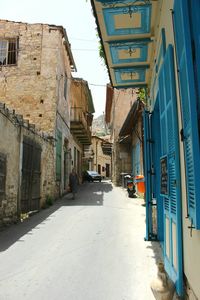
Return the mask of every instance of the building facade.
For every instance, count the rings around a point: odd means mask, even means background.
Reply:
[[[181,298],[192,299],[200,299],[200,288],[199,284],[200,268],[199,257],[200,245],[200,199],[199,178],[200,174],[199,123],[200,55],[200,37],[199,15],[200,2],[185,0],[132,1],[92,0],[91,2],[96,20],[112,86],[119,89],[145,87],[147,92],[148,101],[143,121],[144,125],[144,146],[146,197],[146,240],[156,240],[162,245],[165,269],[175,285],[176,291]],[[156,210],[157,226],[156,233],[153,229],[153,206]]]
[[[65,29],[61,26],[57,26],[45,24],[31,24],[1,20],[0,22],[0,99],[10,108],[14,109],[17,114],[20,114],[31,123],[35,124],[39,130],[52,135],[52,140],[55,140],[54,155],[54,163],[50,166],[55,175],[56,185],[56,197],[62,195],[67,189],[67,182],[69,173],[71,169],[70,152],[70,92],[71,74],[76,68]]]
[[[71,80],[70,95],[70,130],[73,138],[72,145],[72,165],[76,170],[79,177],[79,181],[82,182],[82,174],[88,164],[88,158],[87,156],[89,147],[92,143],[91,132],[91,128],[93,117],[93,113],[95,112],[93,102],[92,96],[87,82],[81,78],[74,78]]]
[[[134,103],[131,108],[123,124],[119,133],[120,153],[125,153],[129,160],[131,165],[131,169],[130,173],[132,176],[136,187],[136,191],[139,196],[144,197],[145,189],[141,187],[145,183],[138,184],[138,180],[141,180],[141,182],[144,182],[144,171],[143,148],[143,117],[142,117],[145,106],[144,102],[138,98]]]
[[[89,170],[96,171],[104,178],[107,179],[111,178],[112,171],[111,166],[111,147],[112,147],[111,143],[103,138],[96,136],[92,136],[92,143],[91,148],[92,158],[89,166]]]
[[[131,155],[129,155],[130,151],[130,146],[126,143],[121,143],[120,136],[120,131],[127,116],[134,102],[136,101],[137,97],[136,91],[129,89],[124,89],[120,90],[114,89],[109,85],[107,87],[105,117],[105,121],[111,132],[111,141],[113,145],[112,148],[112,179],[113,183],[117,185],[121,185],[122,181],[122,173],[131,173]]]
[[[8,109],[4,104],[0,103],[0,126],[1,130],[0,141],[0,226],[9,224],[19,220],[21,215],[36,211],[45,206],[48,199],[54,199],[55,195],[55,189],[56,183],[52,165],[54,162],[54,142],[51,135],[49,135],[39,132],[34,125],[24,120],[22,116],[15,114],[15,112]]]

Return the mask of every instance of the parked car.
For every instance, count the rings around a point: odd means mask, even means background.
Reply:
[[[85,171],[83,175],[84,180],[86,180],[90,182],[97,181],[101,182],[102,178],[102,177],[98,172],[94,171],[88,171],[90,170],[86,171]]]

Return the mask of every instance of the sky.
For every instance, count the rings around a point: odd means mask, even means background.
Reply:
[[[82,0],[16,0],[0,0],[0,19],[4,19],[14,21],[18,21],[30,23],[43,23],[57,25],[61,25],[66,29],[68,37],[77,69],[77,72],[73,73],[73,77],[78,77],[82,78],[88,82],[92,93],[95,110],[95,118],[102,114],[105,110],[106,86],[109,80],[106,68],[98,53],[98,40],[95,21],[92,12],[90,1]]]

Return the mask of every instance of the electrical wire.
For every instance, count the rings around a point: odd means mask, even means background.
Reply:
[[[95,43],[98,41],[94,40],[87,39],[77,38],[70,38],[70,40],[76,40],[88,42],[95,42]]]
[[[86,49],[82,48],[84,49],[72,49],[72,51],[100,51],[97,49]]]

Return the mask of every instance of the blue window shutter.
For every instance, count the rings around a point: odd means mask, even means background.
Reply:
[[[136,148],[132,147],[132,173],[135,177],[135,149]]]
[[[152,239],[151,238],[152,232],[153,231],[152,226],[152,211],[151,202],[152,198],[151,189],[151,167],[150,144],[150,123],[149,112],[144,110],[143,115],[144,137],[144,165],[145,185],[146,191],[145,191],[146,211],[146,235],[145,239],[148,240]]]
[[[164,257],[166,270],[175,284],[177,292],[181,297],[183,294],[183,282],[182,259],[182,220],[181,199],[180,176],[180,166],[178,130],[177,103],[174,66],[174,50],[171,44],[169,45],[159,74],[159,91],[160,113],[161,141],[161,157],[167,157],[167,167],[168,189],[166,195],[162,195],[164,206],[164,218],[169,220],[169,253],[167,253],[167,241],[165,235],[164,246]],[[176,238],[173,237],[172,226],[174,223],[176,226]],[[177,267],[174,266],[174,253],[177,260]],[[173,252],[174,242],[175,243],[176,253]]]
[[[189,1],[188,3],[189,7],[191,30],[193,50],[194,70],[196,87],[197,89],[198,100],[197,103],[198,117],[200,120],[200,67],[199,69],[200,63],[200,20],[199,16],[200,8],[200,2],[199,0],[195,0],[193,1]]]
[[[182,134],[184,146],[184,150],[186,170],[187,202],[188,200],[188,215],[192,224],[196,229],[200,229],[200,187],[199,183],[200,167],[199,135],[198,131],[197,106],[197,97],[195,89],[194,76],[191,41],[190,28],[188,10],[188,5],[186,0],[175,0],[174,5],[174,16],[175,38],[177,57],[177,63],[179,71],[178,73],[179,79],[182,116],[183,130]]]
[[[139,175],[140,173],[140,143],[139,141],[136,145],[136,175]]]

